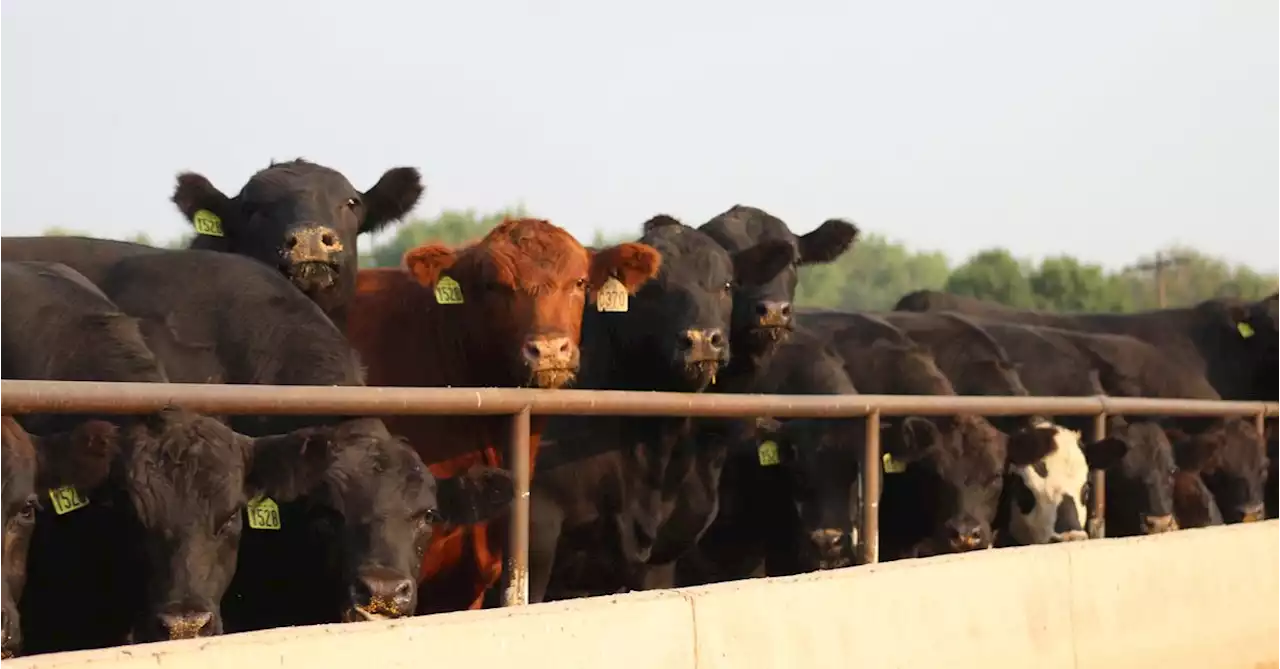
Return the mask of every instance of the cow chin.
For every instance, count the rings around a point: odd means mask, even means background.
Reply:
[[[287,270],[288,277],[298,289],[309,296],[314,296],[333,289],[337,283],[339,272],[338,267],[335,263],[315,261],[306,261],[292,263]]]
[[[543,389],[560,389],[572,383],[576,376],[576,370],[571,368],[553,368],[551,369],[542,369],[531,372],[528,386]]]
[[[683,368],[684,379],[692,386],[691,390],[698,392],[702,391],[714,384],[722,362],[718,359],[704,359],[686,362]]]
[[[756,326],[748,331],[747,340],[751,353],[755,355],[767,355],[772,353],[784,344],[792,333],[792,325],[779,325],[777,326]]]

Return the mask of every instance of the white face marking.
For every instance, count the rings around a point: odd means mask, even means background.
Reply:
[[[1074,540],[1084,538],[1083,534],[1070,533],[1060,536],[1055,530],[1058,506],[1068,496],[1076,508],[1077,517],[1082,525],[1085,521],[1086,514],[1083,502],[1083,488],[1088,479],[1089,468],[1080,444],[1080,433],[1055,425],[1046,425],[1055,429],[1055,449],[1039,462],[1048,476],[1041,476],[1036,465],[1010,467],[1010,473],[1020,478],[1035,498],[1035,505],[1030,513],[1023,513],[1016,500],[1010,500],[1010,532],[1018,543],[1026,545],[1047,543],[1057,540]]]

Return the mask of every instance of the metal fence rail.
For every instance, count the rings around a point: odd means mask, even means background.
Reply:
[[[1105,438],[1107,415],[1134,415],[1252,417],[1262,439],[1264,418],[1280,415],[1278,403],[1107,397],[894,396],[886,395],[748,395],[615,391],[476,388],[399,388],[128,383],[0,380],[0,411],[6,415],[32,413],[148,413],[176,404],[188,410],[213,414],[372,415],[508,415],[512,421],[508,456],[515,487],[507,555],[504,606],[527,603],[530,475],[529,422],[532,415],[601,415],[747,418],[756,416],[824,418],[866,418],[861,559],[862,563],[878,562],[880,471],[880,420],[881,416],[974,414],[987,416],[1046,415],[1095,417],[1092,440]],[[1105,496],[1103,471],[1092,472],[1093,495],[1089,511],[1089,536],[1104,537]]]

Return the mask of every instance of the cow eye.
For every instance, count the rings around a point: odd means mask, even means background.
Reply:
[[[353,209],[357,208],[360,204],[360,201],[356,198],[352,197],[347,199],[346,204],[347,207]]]
[[[425,525],[435,523],[439,521],[439,513],[434,509],[427,509],[417,514],[415,518],[416,522],[422,525]]]
[[[27,523],[34,521],[38,505],[36,499],[28,499],[19,512],[17,517],[20,522]]]
[[[722,292],[727,295],[732,293],[733,287],[733,282],[726,282],[722,288]]]
[[[580,278],[575,281],[574,287],[578,290],[585,290],[589,281],[585,278]]]
[[[220,536],[224,535],[233,530],[236,525],[241,519],[241,514],[240,509],[236,509],[236,511],[229,515],[229,516],[222,520],[218,527],[217,534]]]

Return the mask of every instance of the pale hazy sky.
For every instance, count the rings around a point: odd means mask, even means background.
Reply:
[[[144,230],[157,240],[175,237],[186,224],[168,200],[178,170],[199,170],[230,195],[269,160],[304,156],[343,170],[360,190],[370,187],[385,168],[406,163],[422,169],[429,188],[417,212],[430,215],[444,208],[494,209],[520,201],[585,239],[595,230],[634,230],[653,213],[668,212],[696,225],[735,203],[760,205],[805,231],[836,215],[919,248],[940,249],[957,260],[983,247],[1001,244],[1030,259],[1065,251],[1115,268],[1161,244],[1180,243],[1266,269],[1280,265],[1278,4],[1275,0],[1089,0],[1068,3],[974,0],[867,2],[850,0],[445,1],[320,0],[3,0],[0,40],[3,234],[35,234],[54,224],[117,237]]]

